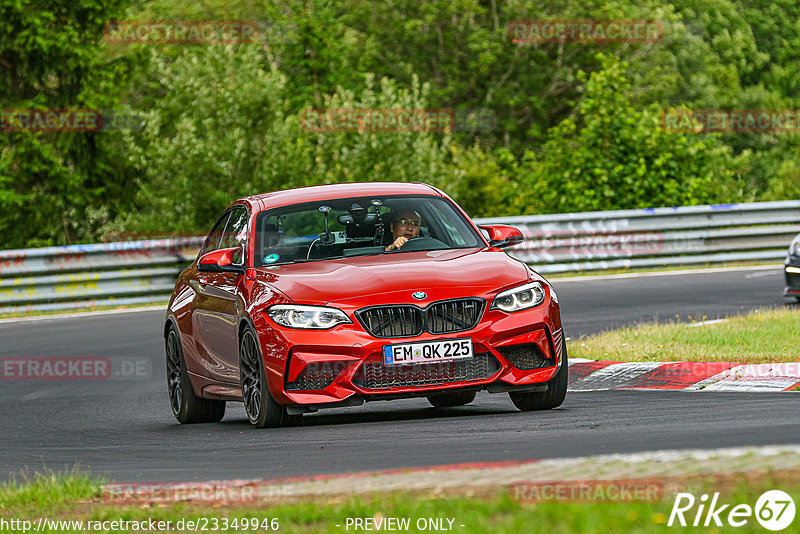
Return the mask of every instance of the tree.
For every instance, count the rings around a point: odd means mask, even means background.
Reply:
[[[625,76],[626,65],[612,56],[602,56],[598,58],[604,68],[590,75],[580,72],[578,78],[586,82],[584,93],[576,107],[575,116],[565,119],[549,132],[548,139],[539,152],[528,152],[522,168],[523,180],[531,189],[536,203],[528,208],[530,212],[586,211],[700,204],[722,201],[732,173],[725,168],[729,150],[714,137],[664,131],[660,123],[660,108],[656,105],[642,111],[635,110],[627,100],[632,88]]]
[[[414,130],[379,131],[365,127],[359,132],[319,126],[309,117],[325,110],[347,110],[355,114],[377,110],[426,110],[429,86],[414,79],[408,88],[400,87],[391,80],[365,75],[365,90],[357,92],[339,87],[333,94],[321,94],[321,105],[291,113],[289,81],[276,69],[265,70],[260,64],[258,47],[217,45],[187,50],[176,58],[153,52],[148,84],[159,84],[158,97],[141,114],[145,125],[143,131],[126,133],[130,163],[142,171],[136,205],[120,223],[127,230],[154,232],[204,232],[226,205],[239,196],[304,185],[354,181],[423,181],[436,185],[468,200],[467,210],[474,206],[477,213],[487,213],[481,199],[474,198],[471,184],[461,178],[472,175],[474,168],[464,171],[452,161],[458,151],[458,162],[486,160],[485,154],[455,148],[449,134]]]
[[[5,130],[0,132],[0,247],[4,248],[74,242],[91,236],[95,227],[108,217],[109,193],[115,189],[107,173],[110,167],[99,146],[102,141],[96,133],[32,132],[19,125],[12,127],[7,124]],[[101,78],[112,79],[125,69],[122,65],[101,63],[98,56],[105,23],[117,15],[124,6],[124,2],[101,0],[20,0],[0,3],[0,109],[11,110],[95,108],[111,107],[114,96],[91,91]]]

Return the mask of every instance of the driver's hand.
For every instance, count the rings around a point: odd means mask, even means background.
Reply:
[[[399,237],[392,243],[385,248],[385,251],[389,251],[398,250],[408,241],[408,238],[402,236],[400,237]]]

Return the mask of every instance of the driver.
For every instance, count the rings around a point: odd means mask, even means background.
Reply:
[[[421,217],[416,211],[408,209],[403,209],[394,213],[389,227],[392,234],[393,242],[386,247],[384,251],[391,251],[398,250],[410,239],[419,237],[421,224]]]

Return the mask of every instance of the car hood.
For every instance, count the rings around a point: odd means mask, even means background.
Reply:
[[[362,305],[376,302],[379,295],[381,302],[413,302],[412,293],[422,291],[428,294],[428,301],[462,296],[477,295],[527,281],[528,271],[525,265],[497,249],[469,249],[403,253],[338,259],[267,267],[253,270],[255,278],[276,288],[296,303],[315,304],[349,301]],[[399,294],[392,298],[391,293]]]

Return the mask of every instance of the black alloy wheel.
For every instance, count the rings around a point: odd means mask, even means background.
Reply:
[[[277,427],[287,421],[286,409],[278,404],[270,394],[267,384],[264,362],[255,335],[250,327],[247,327],[242,335],[240,345],[240,380],[244,405],[249,421],[257,428]]]
[[[172,411],[178,421],[184,424],[218,422],[224,417],[226,402],[221,400],[199,398],[195,395],[189,378],[179,336],[174,324],[170,324],[165,340],[167,385]]]

